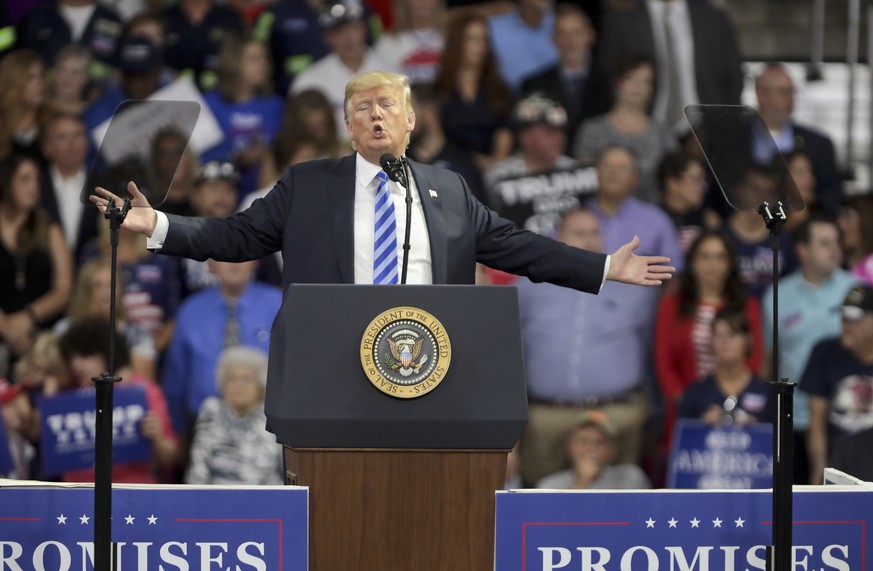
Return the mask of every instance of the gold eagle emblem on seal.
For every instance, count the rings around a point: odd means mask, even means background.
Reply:
[[[415,398],[423,396],[436,388],[444,379],[451,361],[451,343],[443,325],[433,315],[419,308],[403,306],[386,310],[372,320],[365,330],[360,347],[361,361],[366,377],[381,392],[397,398]]]

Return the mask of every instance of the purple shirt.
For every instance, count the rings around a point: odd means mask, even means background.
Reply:
[[[600,222],[603,247],[606,252],[613,252],[637,235],[640,239],[640,245],[635,253],[639,255],[661,255],[669,257],[673,266],[680,272],[684,264],[684,256],[680,246],[676,229],[669,217],[658,207],[633,197],[628,198],[619,208],[615,215],[609,216],[598,206],[595,195],[586,204],[597,216]]]

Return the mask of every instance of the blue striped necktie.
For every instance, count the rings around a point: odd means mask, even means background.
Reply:
[[[388,177],[384,171],[380,171],[376,177],[379,181],[376,193],[375,214],[374,265],[373,284],[398,284],[398,263],[396,229],[395,208],[388,187]]]

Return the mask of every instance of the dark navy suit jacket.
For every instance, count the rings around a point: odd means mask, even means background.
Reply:
[[[354,228],[355,154],[341,158],[308,162],[290,167],[267,196],[254,202],[249,209],[227,218],[191,218],[169,215],[170,227],[161,252],[203,260],[209,258],[233,262],[257,259],[281,249],[284,261],[283,286],[295,283],[354,283]],[[464,178],[451,171],[409,160],[411,173],[419,190],[430,241],[433,284],[473,284],[477,260],[493,268],[525,276],[536,282],[544,281],[592,293],[598,292],[602,282],[605,255],[581,250],[518,228],[483,205],[471,195]]]

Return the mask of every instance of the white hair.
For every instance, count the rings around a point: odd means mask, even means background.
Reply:
[[[266,388],[268,359],[266,354],[259,349],[251,347],[239,346],[235,346],[224,350],[221,354],[216,369],[216,377],[218,386],[221,387],[225,381],[229,369],[233,367],[245,367],[251,369],[257,379],[263,388]]]

